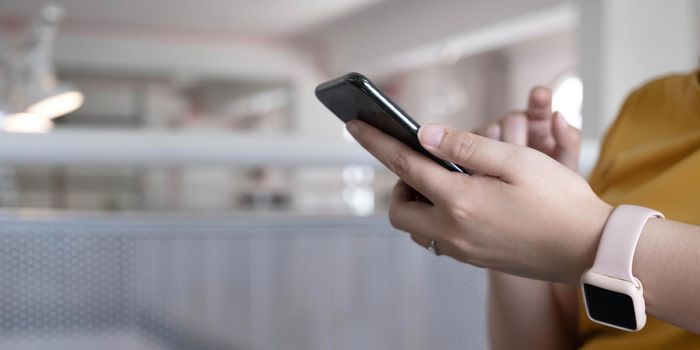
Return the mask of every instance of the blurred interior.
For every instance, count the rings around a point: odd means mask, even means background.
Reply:
[[[318,83],[353,70],[367,75],[419,123],[442,122],[472,130],[513,110],[525,108],[528,91],[537,84],[553,89],[556,107],[585,136],[580,172],[585,175],[593,168],[601,139],[628,91],[654,76],[695,69],[700,55],[700,5],[694,0],[468,0],[305,0],[107,1],[63,0],[47,11],[43,0],[3,0],[0,4],[0,203],[0,349],[356,349],[486,348],[484,272],[478,269],[430,256],[386,223],[387,198],[396,178],[351,141],[340,122],[316,100],[313,91]],[[82,93],[80,107],[64,115],[43,115],[15,104],[18,89],[24,99],[34,96],[16,82],[24,78],[31,83],[50,76],[59,87]]]

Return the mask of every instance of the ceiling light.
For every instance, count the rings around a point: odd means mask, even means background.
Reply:
[[[28,113],[17,113],[3,117],[1,121],[2,129],[7,132],[20,133],[46,133],[52,130],[54,123],[50,120],[44,117]]]
[[[0,97],[3,112],[7,114],[24,112],[49,120],[73,112],[84,103],[84,95],[72,85],[59,82],[55,74],[55,69],[53,59],[53,49],[58,25],[64,14],[63,8],[54,5],[50,5],[43,8],[39,19],[32,28],[31,36],[8,54],[9,59],[4,62],[0,62],[0,77],[4,78],[0,83]]]
[[[34,99],[36,102],[29,106],[26,111],[29,113],[50,119],[62,116],[72,112],[79,108],[84,103],[84,95],[78,90],[67,85],[63,85],[53,91],[44,94],[38,98]]]

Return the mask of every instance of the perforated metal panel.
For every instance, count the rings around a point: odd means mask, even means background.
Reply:
[[[408,349],[485,349],[485,279],[483,271],[443,258],[436,258],[387,225],[385,219],[270,217],[196,218],[187,219],[164,216],[7,215],[0,220],[0,349]]]

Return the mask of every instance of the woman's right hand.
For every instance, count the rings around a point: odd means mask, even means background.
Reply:
[[[519,145],[525,145],[548,155],[572,170],[577,170],[581,139],[579,130],[568,124],[561,113],[551,111],[552,94],[549,89],[544,87],[536,87],[531,90],[526,111],[515,111],[488,125],[476,131],[476,133],[489,138]]]

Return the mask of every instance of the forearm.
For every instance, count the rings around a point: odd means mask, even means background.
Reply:
[[[553,284],[549,282],[539,281],[497,272],[489,270],[489,304],[488,308],[489,324],[489,335],[492,349],[522,349],[526,348],[535,349],[565,349],[573,347],[574,341],[572,330],[567,327],[573,324],[572,315],[563,310],[557,301]]]
[[[700,333],[700,302],[698,302],[698,293],[700,293],[700,227],[662,219],[650,219],[646,225],[641,235],[636,249],[633,266],[634,274],[643,284],[647,313],[668,322],[695,333]]]

